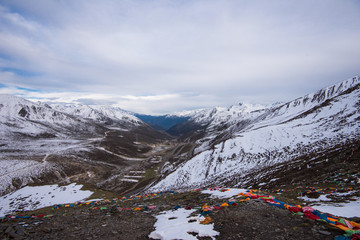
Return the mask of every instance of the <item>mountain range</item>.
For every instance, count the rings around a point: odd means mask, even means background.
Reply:
[[[5,167],[0,172],[1,193],[3,194],[30,183],[85,182],[107,190],[121,192],[147,190],[152,191],[171,189],[184,189],[220,185],[250,187],[279,183],[286,180],[286,175],[294,174],[296,169],[310,171],[313,166],[334,166],[338,161],[332,163],[331,153],[346,152],[357,147],[360,139],[360,78],[357,76],[286,103],[278,103],[267,106],[255,104],[239,103],[228,108],[216,107],[160,116],[139,115],[113,106],[34,103],[16,96],[0,95],[0,160]]]
[[[128,179],[123,177],[130,171],[139,168],[144,169],[142,160],[147,160],[149,156],[143,155],[159,142],[172,138],[166,134],[155,130],[132,114],[124,110],[107,106],[100,106],[47,104],[39,102],[32,102],[19,97],[8,95],[0,95],[0,163],[5,168],[0,168],[0,192],[3,194],[29,184],[58,183],[65,183],[73,181],[82,181],[98,186],[106,185],[107,188],[112,188],[108,181],[116,182],[124,178],[123,184],[117,184],[117,189],[128,187]]]
[[[254,176],[248,177],[251,173],[282,164],[292,165],[295,160],[302,159],[308,159],[308,155],[322,156],[330,150],[350,145],[354,147],[359,140],[360,132],[359,124],[360,116],[360,84],[359,77],[355,77],[342,82],[288,102],[264,108],[260,106],[251,106],[243,104],[233,106],[227,109],[214,109],[200,112],[191,117],[186,124],[198,124],[201,133],[195,142],[196,146],[193,150],[192,157],[179,165],[175,164],[166,166],[163,179],[153,186],[151,190],[201,187],[227,183],[238,186],[245,186],[250,187],[254,180]],[[268,173],[262,172],[261,177],[265,178]]]

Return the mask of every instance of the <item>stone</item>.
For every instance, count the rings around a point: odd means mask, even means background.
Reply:
[[[327,231],[321,230],[317,231],[321,234],[326,235],[331,235],[331,233]]]
[[[13,231],[12,231],[8,233],[11,238],[19,239],[22,238],[21,236],[17,234]]]
[[[13,229],[10,225],[5,231],[5,233],[11,233],[9,232],[13,231]]]
[[[14,228],[16,232],[15,233],[21,236],[27,235],[26,234],[25,229],[20,225],[15,226]]]
[[[41,230],[45,233],[49,233],[53,230],[51,228],[45,227]]]

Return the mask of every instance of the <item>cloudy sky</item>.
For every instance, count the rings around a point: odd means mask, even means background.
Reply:
[[[360,1],[356,0],[245,0],[167,0],[139,0],[135,1],[119,0],[0,0],[0,93],[14,94],[28,99],[52,102],[72,102],[92,104],[115,104],[125,109],[141,113],[156,114],[214,106],[228,106],[241,102],[268,104],[279,101],[288,101],[319,89],[360,74]]]

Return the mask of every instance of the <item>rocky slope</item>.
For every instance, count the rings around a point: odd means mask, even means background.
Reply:
[[[303,239],[332,239],[336,236],[344,234],[344,232],[321,221],[314,221],[304,217],[293,215],[287,210],[271,206],[258,199],[242,201],[244,198],[230,200],[230,198],[215,198],[198,191],[192,191],[181,193],[167,192],[159,193],[155,196],[148,196],[126,197],[122,200],[116,199],[104,201],[93,204],[69,207],[62,206],[57,209],[44,209],[33,212],[26,212],[25,216],[40,216],[38,217],[21,219],[10,219],[0,224],[0,236],[4,239],[16,238],[21,239],[65,239],[77,237],[83,239],[97,239],[101,238],[112,239],[167,239],[152,233],[155,229],[156,216],[172,212],[173,217],[166,219],[166,227],[171,229],[172,221],[178,219],[177,210],[192,212],[191,217],[186,218],[175,226],[177,232],[187,235],[187,239],[215,239],[209,237],[200,237],[200,234],[208,236],[206,231],[200,232],[194,224],[197,223],[201,227],[213,228],[217,233],[216,239]],[[211,221],[203,226],[198,223],[205,218],[200,216],[206,216]],[[205,205],[209,206],[217,206],[217,208],[209,211],[204,208]],[[236,201],[234,205],[219,207],[223,204]]]

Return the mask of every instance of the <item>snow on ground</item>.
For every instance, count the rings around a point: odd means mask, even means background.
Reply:
[[[351,191],[342,193],[340,192],[332,193],[332,195],[337,196],[344,196],[353,195],[358,191]]]
[[[151,233],[150,232],[149,238],[156,239],[160,239],[164,240],[171,239],[196,240],[198,238],[188,233],[197,233],[199,237],[210,237],[215,240],[215,236],[219,235],[219,232],[213,230],[214,224],[210,224],[204,225],[199,222],[205,219],[203,216],[190,217],[191,214],[197,210],[187,210],[183,208],[180,208],[176,210],[165,211],[156,216],[157,220],[154,226],[157,229]]]
[[[28,211],[55,205],[58,204],[71,203],[83,200],[90,197],[93,192],[81,190],[81,189],[84,186],[73,183],[66,186],[53,185],[37,186],[27,186],[14,192],[5,195],[0,198],[0,217],[11,213],[15,211]]]
[[[310,198],[306,196],[302,197],[299,197],[297,198],[307,202],[313,202],[328,201],[333,201],[333,199],[329,198],[328,197],[324,195],[321,195],[317,198]]]
[[[221,189],[214,190],[210,190],[210,189],[202,191],[203,194],[209,194],[212,196],[209,198],[230,198],[237,195],[242,192],[245,193],[249,190],[245,189],[240,189],[234,188],[230,188],[223,191],[221,191]]]
[[[356,198],[356,201],[353,201],[342,203],[329,202],[330,201],[334,201],[334,199],[329,198],[325,195],[321,195],[317,198],[310,198],[306,196],[302,197],[298,197],[298,198],[307,202],[311,202],[310,205],[312,207],[319,211],[329,213],[337,216],[350,218],[353,217],[360,217],[360,198]],[[338,196],[347,196],[352,194],[357,191],[350,191],[352,192],[342,193],[334,193],[331,195]]]
[[[95,147],[98,149],[102,151],[104,151],[115,156],[122,158],[129,161],[143,161],[148,159],[146,158],[136,158],[128,157],[124,155],[117,154],[106,149],[102,147]],[[136,144],[135,141],[134,143]]]
[[[34,179],[38,179],[45,175],[59,170],[60,165],[54,162],[48,161],[53,155],[65,155],[88,151],[91,149],[91,140],[85,139],[62,139],[58,138],[50,139],[32,139],[30,142],[29,139],[13,140],[7,140],[0,137],[0,195],[13,191],[22,186],[25,186],[34,182]],[[13,184],[15,179],[18,181],[16,187]],[[21,182],[21,186],[17,185]]]
[[[312,205],[312,207],[322,212],[329,213],[333,215],[350,218],[355,217],[360,217],[360,198],[356,198],[358,199],[355,201],[351,201],[347,203],[326,203],[316,204]]]
[[[39,165],[39,162],[37,161],[33,161],[27,160],[29,161],[21,160],[0,160],[0,176],[2,176],[10,174],[15,171],[19,171],[18,170],[27,168],[32,166]]]
[[[25,185],[29,183],[33,183],[32,178],[35,178],[46,172],[50,172],[55,168],[55,164],[47,162],[43,162],[27,160],[0,160],[0,193],[1,195],[15,189],[13,186],[13,179],[21,179],[23,185]]]

